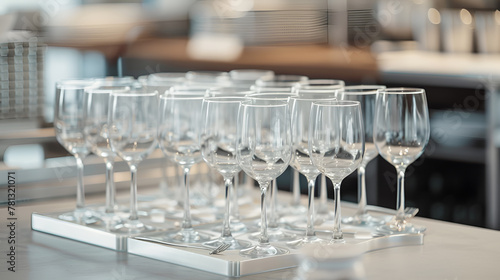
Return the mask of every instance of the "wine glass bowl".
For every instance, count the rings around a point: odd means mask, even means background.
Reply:
[[[390,163],[396,168],[397,174],[397,211],[395,217],[387,224],[379,228],[383,232],[394,233],[417,232],[424,232],[425,228],[412,225],[407,220],[405,213],[404,175],[407,167],[422,155],[428,142],[430,135],[430,131],[429,116],[426,97],[425,90],[417,88],[389,88],[379,90],[376,102],[374,128],[374,143],[381,157]]]

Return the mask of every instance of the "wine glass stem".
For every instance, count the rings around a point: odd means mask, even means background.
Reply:
[[[85,192],[83,180],[84,175],[84,171],[83,156],[79,155],[75,155],[76,162],[77,176],[77,199],[76,208],[79,209],[84,209],[85,207]]]
[[[261,195],[261,233],[259,241],[260,245],[265,245],[269,244],[269,238],[267,230],[267,216],[266,197],[266,193],[268,188],[270,184],[270,182],[265,182],[267,183],[260,183]]]
[[[358,176],[358,207],[356,215],[357,216],[365,215],[367,213],[366,208],[367,203],[366,192],[366,180],[365,176],[366,172],[366,164],[362,163],[358,168],[357,174]]]
[[[320,205],[319,209],[321,213],[326,214],[328,213],[327,201],[328,197],[327,189],[326,176],[322,175],[321,177],[320,194]]]
[[[270,213],[269,228],[278,228],[278,218],[276,214],[277,198],[277,184],[276,179],[272,181],[271,188],[271,194],[270,209]]]
[[[404,214],[405,204],[405,197],[404,182],[404,178],[406,167],[404,166],[399,166],[395,169],[397,169],[397,204],[396,221],[400,222],[404,222],[405,218],[405,212]]]
[[[231,237],[232,235],[230,229],[230,203],[231,199],[229,194],[231,189],[232,183],[232,178],[224,178],[225,186],[225,209],[224,218],[221,237]]]
[[[238,196],[237,191],[239,183],[238,182],[238,176],[234,176],[236,177],[233,177],[230,191],[232,202],[231,201],[231,206],[230,215],[235,219],[239,220],[240,218],[238,200]]]
[[[114,175],[114,163],[113,158],[110,157],[105,159],[106,171],[106,203],[105,212],[108,213],[114,213],[115,203],[115,196]]]
[[[130,197],[130,215],[129,220],[138,220],[137,198],[137,166],[138,165],[130,163],[132,164],[129,164],[131,173],[131,178]]]
[[[189,186],[188,176],[190,169],[190,167],[185,167],[183,168],[184,174],[184,215],[182,225],[181,224],[182,229],[188,229],[192,228],[191,217],[190,211]]]
[[[297,170],[293,170],[292,192],[293,197],[292,200],[292,206],[299,206],[300,204],[300,198],[301,194],[300,185],[300,178],[299,173]]]
[[[340,183],[334,183],[334,200],[335,204],[334,209],[334,220],[333,239],[335,240],[339,240],[343,239],[343,234],[341,228],[341,217],[340,196]]]
[[[308,202],[307,219],[306,236],[309,237],[315,236],[314,227],[314,193],[316,177],[308,180]]]

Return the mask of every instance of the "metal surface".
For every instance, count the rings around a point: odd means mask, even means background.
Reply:
[[[238,250],[228,250],[218,255],[208,255],[204,249],[186,248],[182,248],[144,241],[133,238],[128,238],[128,251],[129,253],[205,271],[226,276],[237,277],[283,269],[298,266],[300,259],[300,250],[290,249],[290,254],[254,259],[248,258],[240,255]],[[357,238],[355,233],[346,237],[346,247],[350,247],[360,254],[372,251],[401,246],[415,245],[419,245],[423,244],[424,238],[424,234],[405,234],[367,238],[366,240],[366,235],[359,235],[363,238]],[[281,247],[286,247],[285,243],[272,243]],[[161,239],[161,235],[149,236],[149,238],[156,238]],[[246,241],[247,235],[237,237]]]
[[[82,225],[75,223],[58,219],[58,217],[62,212],[60,213],[55,213],[45,214],[33,213],[31,216],[31,225],[32,229],[38,231],[66,238],[98,246],[117,251],[127,251],[127,239],[130,235],[117,234],[109,231],[102,227],[95,227]],[[158,232],[162,230],[159,228]]]

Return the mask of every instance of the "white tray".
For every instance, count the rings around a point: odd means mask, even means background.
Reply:
[[[140,240],[130,237],[127,241],[128,252],[133,254],[180,265],[213,273],[232,277],[236,277],[282,269],[298,266],[300,260],[299,255],[300,251],[288,248],[291,253],[284,255],[253,259],[239,255],[239,250],[229,250],[217,255],[209,255],[209,250],[178,247]],[[361,255],[366,252],[400,246],[415,245],[419,245],[423,244],[424,234],[403,234],[363,239],[356,239],[345,235],[346,242],[343,246],[352,248],[357,254]],[[149,238],[157,238],[161,239],[161,234],[157,235],[148,235]],[[272,243],[274,245],[286,248],[286,244],[280,243]],[[239,236],[238,239],[247,239],[246,236]]]

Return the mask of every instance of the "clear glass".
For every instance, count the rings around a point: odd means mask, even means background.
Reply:
[[[306,76],[296,75],[276,75],[273,77],[263,77],[256,80],[255,85],[251,88],[258,92],[277,92],[275,91],[282,92],[292,92],[293,88],[298,84],[305,84],[310,79]]]
[[[261,221],[260,225],[261,229],[259,244],[251,248],[240,251],[240,255],[247,256],[253,258],[285,254],[289,252],[288,250],[271,245],[268,234],[267,227],[266,195],[271,182],[286,170],[291,159],[291,149],[290,116],[289,107],[286,101],[272,99],[268,100],[248,100],[241,103],[238,115],[237,149],[236,154],[238,163],[245,173],[254,179],[258,182],[261,190]]]
[[[406,168],[418,158],[422,155],[429,140],[430,132],[429,116],[425,92],[425,90],[416,88],[390,88],[379,90],[376,101],[374,127],[374,142],[379,154],[396,168],[397,174],[397,212],[394,218],[388,223],[379,229],[385,232],[394,233],[421,232],[426,231],[424,227],[415,226],[409,223],[406,219],[404,210],[405,208],[404,177]]]
[[[90,146],[85,142],[84,135],[84,129],[85,125],[84,118],[84,89],[91,86],[94,82],[93,80],[74,80],[70,81],[64,81],[56,83],[56,95],[54,121],[54,126],[58,142],[70,153],[75,157],[76,161],[77,177],[76,208],[74,211],[60,215],[59,218],[65,220],[87,225],[101,223],[102,221],[95,212],[85,206],[84,170],[83,160],[90,152]]]
[[[230,71],[229,74],[233,85],[242,86],[246,86],[249,88],[252,84],[253,86],[258,79],[272,79],[275,75],[274,71],[269,70],[253,69],[236,69]]]
[[[311,112],[311,105],[317,99],[308,99],[297,97],[290,97],[291,115],[292,154],[292,158],[290,164],[294,169],[302,174],[306,177],[308,184],[308,199],[306,220],[307,224],[305,230],[305,235],[301,238],[288,243],[289,246],[295,247],[299,247],[305,244],[319,242],[323,240],[317,236],[314,229],[315,218],[314,201],[314,195],[316,178],[321,173],[313,163],[310,157],[308,146],[309,136],[309,120]],[[334,100],[334,97],[329,100]]]
[[[114,181],[114,163],[116,155],[112,150],[109,141],[108,116],[110,95],[113,90],[91,89],[85,89],[84,106],[84,137],[86,142],[94,154],[104,159],[106,168],[106,185],[105,189],[106,199],[103,216],[101,216],[108,228],[113,227],[122,221],[116,213],[118,209],[116,202],[116,193]]]
[[[366,208],[367,204],[367,197],[365,171],[368,163],[370,162],[378,156],[378,152],[373,141],[373,125],[375,110],[375,103],[378,89],[379,90],[387,88],[382,85],[360,85],[356,86],[346,86],[339,95],[339,100],[350,100],[360,102],[365,131],[365,150],[363,160],[357,171],[358,179],[358,208],[355,214],[342,220],[343,223],[348,224],[366,226],[374,226],[384,222],[382,219],[376,218],[369,214]]]
[[[338,243],[345,242],[341,227],[341,211],[340,188],[342,180],[358,168],[363,158],[364,148],[364,136],[363,121],[361,113],[360,103],[355,101],[319,101],[313,103],[311,109],[310,122],[309,126],[310,132],[308,145],[310,154],[312,161],[317,168],[332,181],[334,189],[334,198],[335,202],[334,211],[334,225],[332,238],[331,242]]]
[[[130,91],[128,92],[112,92],[110,95],[108,119],[109,140],[112,151],[115,153],[129,165],[131,173],[130,202],[130,214],[128,218],[114,227],[113,231],[126,234],[136,234],[154,230],[156,229],[145,224],[139,220],[137,202],[137,173],[139,163],[152,153],[157,147],[157,142],[156,138],[158,118],[158,94],[156,91],[152,92],[143,92]]]
[[[186,74],[186,84],[191,85],[198,85],[215,86],[213,85],[222,86],[230,86],[231,84],[229,73],[221,71],[188,71]]]
[[[192,166],[202,160],[201,149],[199,139],[201,131],[203,95],[196,94],[192,95],[178,95],[169,93],[160,96],[160,113],[158,131],[158,137],[159,145],[165,156],[169,158],[180,166],[184,172],[183,179],[184,191],[183,204],[184,210],[183,219],[180,230],[174,233],[169,234],[164,238],[170,242],[185,243],[201,243],[211,240],[210,236],[197,231],[193,228],[190,210],[190,199],[188,175]]]
[[[284,231],[279,221],[280,217],[278,209],[280,209],[282,213],[291,213],[300,214],[305,212],[305,207],[301,207],[301,205],[288,205],[284,204],[280,205],[278,203],[278,190],[277,181],[276,178],[272,180],[269,204],[269,212],[268,233],[270,241],[290,241],[295,239],[295,236]],[[255,102],[264,102],[268,100],[273,100],[285,102],[288,102],[289,98],[295,94],[291,92],[262,92],[247,95],[246,98]],[[248,237],[252,239],[260,239],[259,234],[255,234]],[[295,189],[296,192],[300,192],[300,190]],[[294,181],[291,188],[293,192],[293,187]]]
[[[210,97],[203,100],[202,113],[203,117],[202,130],[200,140],[203,159],[213,168],[217,170],[224,178],[225,190],[225,208],[221,235],[218,239],[204,243],[204,245],[216,248],[224,243],[230,244],[229,249],[235,249],[239,250],[252,246],[249,241],[235,239],[232,235],[231,230],[230,216],[231,210],[231,201],[230,192],[233,187],[233,182],[235,177],[241,170],[236,158],[236,144],[237,122],[238,113],[240,102],[244,100],[244,97]]]
[[[309,79],[307,82],[303,83],[299,83],[294,85],[294,91],[309,91],[318,90],[318,91],[325,90],[323,91],[332,90],[340,90],[344,88],[346,83],[342,80],[332,79]]]

